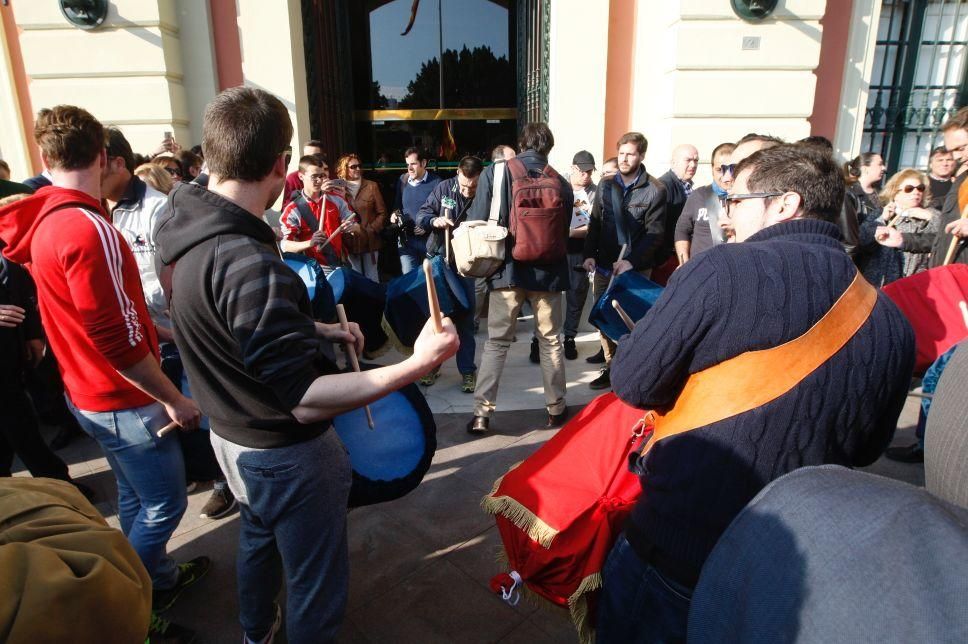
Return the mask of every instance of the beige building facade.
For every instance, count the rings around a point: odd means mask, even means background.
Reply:
[[[708,179],[708,156],[715,145],[755,131],[794,140],[813,134],[827,136],[845,160],[875,143],[870,88],[886,65],[876,43],[893,35],[883,16],[923,11],[917,36],[898,32],[909,40],[944,35],[953,43],[946,51],[946,80],[953,88],[965,78],[964,38],[968,35],[968,6],[961,0],[781,0],[767,19],[746,22],[735,14],[729,0],[451,0],[422,3],[413,26],[415,32],[438,16],[441,52],[459,31],[452,20],[480,10],[482,24],[495,19],[506,44],[493,46],[496,59],[516,70],[517,103],[489,104],[486,96],[474,105],[451,107],[442,81],[438,109],[398,109],[409,101],[416,104],[415,88],[392,88],[394,48],[382,51],[375,35],[384,20],[395,33],[412,5],[411,0],[113,0],[103,25],[87,31],[68,23],[56,1],[13,0],[1,8],[3,23],[0,81],[0,154],[12,167],[14,178],[24,178],[42,169],[31,134],[33,116],[40,108],[66,102],[83,106],[107,124],[119,125],[138,152],[153,151],[169,130],[182,145],[199,144],[204,106],[220,90],[240,83],[273,92],[286,104],[295,127],[294,148],[310,137],[322,138],[334,153],[356,150],[392,165],[407,136],[438,151],[441,158],[485,149],[497,140],[512,138],[515,124],[545,118],[557,137],[551,163],[566,171],[574,152],[586,148],[600,161],[614,154],[615,141],[626,130],[641,130],[650,142],[646,164],[658,175],[666,170],[673,146],[692,142],[701,152],[700,181]],[[931,108],[950,110],[965,102],[965,91],[955,92]],[[371,81],[384,81],[375,103],[359,87]]]

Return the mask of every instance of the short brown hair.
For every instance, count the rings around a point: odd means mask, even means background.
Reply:
[[[533,122],[525,125],[520,132],[519,141],[519,148],[521,151],[532,150],[546,156],[550,152],[554,145],[554,137],[548,125],[543,122]]]
[[[964,106],[957,110],[942,126],[942,132],[947,132],[956,129],[968,130],[968,106]]]
[[[648,143],[646,137],[639,132],[628,132],[621,137],[616,145],[616,149],[620,148],[623,145],[630,143],[635,143],[638,153],[644,155],[647,149]]]
[[[59,105],[52,108],[46,108],[39,111],[34,125],[34,137],[51,169],[78,170],[91,166],[105,149],[107,142],[105,127],[85,109],[69,105]]]
[[[204,118],[202,148],[211,174],[223,179],[253,182],[261,181],[269,174],[277,158],[286,151],[291,142],[293,127],[286,108],[278,98],[263,90],[246,87],[233,87],[222,92],[206,106]]]
[[[758,150],[741,161],[734,170],[734,177],[747,170],[751,170],[746,184],[750,192],[794,192],[800,196],[802,217],[836,222],[839,217],[845,194],[845,187],[840,168],[832,156],[819,150],[814,146],[799,144],[784,144]]]

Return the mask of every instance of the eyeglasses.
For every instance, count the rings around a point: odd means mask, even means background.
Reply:
[[[355,170],[360,168],[362,166],[359,164],[348,165],[348,169]]]
[[[753,193],[728,195],[720,200],[726,214],[728,214],[731,207],[737,205],[740,201],[752,199],[763,199],[781,196],[785,193],[782,192],[757,192]]]
[[[911,193],[916,190],[922,193],[925,191],[926,187],[924,184],[920,184],[916,185],[906,185],[898,190],[898,192]]]
[[[728,173],[732,175],[734,172],[736,164],[723,164],[718,168],[723,175]]]

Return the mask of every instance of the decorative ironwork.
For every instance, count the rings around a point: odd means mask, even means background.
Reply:
[[[883,0],[868,105],[865,115],[862,150],[881,153],[891,171],[904,167],[926,167],[931,148],[942,143],[938,127],[968,99],[968,0]]]
[[[519,126],[533,121],[547,121],[549,104],[550,32],[550,0],[519,0],[517,4],[517,53],[518,75],[518,116]]]

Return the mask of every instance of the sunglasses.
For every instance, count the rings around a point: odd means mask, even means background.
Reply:
[[[900,189],[899,188],[899,192],[910,193],[914,192],[916,190],[922,193],[925,191],[926,187],[924,184],[919,184],[917,185],[907,185]]]
[[[722,174],[726,174],[728,173],[732,175],[734,172],[736,164],[724,164],[719,166],[719,169]]]
[[[360,168],[362,166],[359,164],[348,165],[348,169],[355,170]]]
[[[169,174],[172,176],[180,176],[180,172],[176,169],[171,167],[164,167],[163,169]]]

